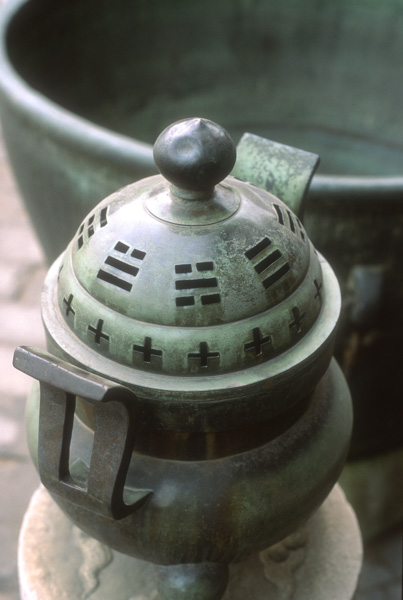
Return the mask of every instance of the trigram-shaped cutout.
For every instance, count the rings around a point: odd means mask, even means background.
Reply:
[[[288,227],[293,233],[301,238],[306,243],[306,235],[302,223],[296,215],[292,214],[290,210],[284,208],[277,204],[272,204],[277,216],[279,224]]]
[[[136,276],[139,271],[140,266],[146,255],[145,252],[136,248],[132,248],[124,242],[119,241],[115,244],[113,252],[105,259],[104,264],[106,266],[98,271],[97,278],[104,282],[126,291],[130,292],[133,286],[132,279]]]
[[[220,293],[212,291],[218,288],[218,279],[210,274],[215,269],[213,261],[202,261],[195,264],[185,263],[175,265],[175,274],[183,277],[177,277],[175,280],[175,290],[181,292],[186,292],[175,298],[176,306],[180,308],[185,307],[194,306],[200,302],[202,306],[206,306],[221,303],[221,298]]]
[[[90,239],[95,233],[97,227],[104,228],[108,223],[107,215],[108,211],[108,207],[104,207],[104,208],[88,217],[88,218],[79,228],[77,241],[78,249],[81,249],[84,244],[86,240]]]
[[[273,250],[271,241],[269,238],[265,237],[254,246],[246,251],[245,254],[246,258],[251,261],[256,272],[260,277],[262,284],[265,289],[269,289],[281,279],[291,270],[288,262],[284,262],[282,252],[277,248]]]

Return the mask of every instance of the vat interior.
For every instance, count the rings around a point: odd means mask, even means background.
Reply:
[[[28,84],[65,108],[111,130],[151,143],[165,126],[178,119],[198,115],[217,121],[229,130],[236,141],[245,130],[319,153],[322,159],[320,171],[327,174],[400,175],[403,169],[403,118],[400,99],[403,88],[402,51],[403,2],[395,0],[383,4],[375,0],[348,1],[318,0],[223,0],[218,3],[211,0],[116,0],[112,3],[105,0],[29,0],[15,16],[8,30],[7,47],[12,65]]]

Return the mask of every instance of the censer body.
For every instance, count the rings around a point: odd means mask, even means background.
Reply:
[[[30,400],[30,449],[43,481],[58,504],[84,531],[119,551],[165,566],[175,575],[161,578],[160,595],[168,599],[177,571],[188,565],[193,575],[185,593],[196,599],[201,580],[209,582],[202,598],[220,598],[226,587],[228,565],[281,540],[304,522],[323,501],[338,478],[347,454],[352,422],[351,403],[346,383],[332,356],[336,324],[341,307],[337,280],[325,259],[316,253],[297,217],[278,198],[250,184],[226,176],[233,166],[236,151],[226,131],[201,118],[175,123],[161,134],[155,145],[155,158],[162,175],[142,180],[105,199],[83,222],[65,253],[52,265],[45,283],[42,306],[49,352],[23,348],[16,350],[15,365],[40,381]]]

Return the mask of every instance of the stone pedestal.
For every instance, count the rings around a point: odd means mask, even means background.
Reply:
[[[152,564],[131,558],[111,550],[83,533],[67,519],[45,490],[41,486],[34,494],[24,519],[19,542],[19,565],[21,600],[159,600],[155,585],[155,568]],[[356,519],[340,488],[337,484],[320,509],[296,532],[281,542],[241,563],[231,566],[229,586],[222,600],[352,600],[356,593],[362,562],[362,543]]]

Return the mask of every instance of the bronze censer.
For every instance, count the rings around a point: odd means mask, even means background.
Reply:
[[[19,347],[15,354],[15,366],[40,381],[31,394],[29,409],[30,449],[44,485],[68,516],[87,533],[119,551],[158,564],[158,590],[162,599],[220,599],[228,582],[228,565],[281,540],[306,520],[325,499],[340,474],[348,449],[352,422],[351,401],[345,381],[332,356],[340,299],[339,285],[327,261],[315,251],[300,221],[280,200],[264,190],[229,176],[237,153],[228,132],[206,119],[190,119],[175,123],[159,136],[153,151],[160,174],[139,181],[106,198],[83,221],[70,245],[51,267],[44,286],[42,309],[49,352]]]

